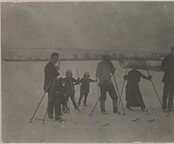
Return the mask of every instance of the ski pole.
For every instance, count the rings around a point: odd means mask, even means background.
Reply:
[[[60,58],[57,63],[58,68],[60,66],[61,58]],[[55,66],[56,66],[56,65],[55,64]]]
[[[70,82],[70,83],[72,91],[73,91],[73,94],[74,98],[73,96],[75,104],[77,109],[78,109],[78,110],[80,114],[80,110],[78,106],[77,105],[77,101],[75,95],[75,91],[73,87],[73,83],[71,79]]]
[[[95,109],[100,99],[100,95],[98,85],[97,80],[96,82],[97,90],[98,94],[98,98],[99,97],[95,105],[94,106],[94,107],[91,112],[90,115],[91,117],[93,113],[93,112]]]
[[[99,97],[95,105],[94,106],[94,107],[91,112],[90,114],[90,118],[91,117],[98,103],[100,99],[100,97]]]
[[[115,75],[113,73],[113,77],[116,89],[120,100],[123,112],[123,116],[124,115],[126,114],[124,109],[123,105],[119,91],[116,81]]]
[[[174,96],[174,69],[173,71],[173,98]]]
[[[98,97],[100,97],[99,88],[97,81],[96,82],[97,89],[98,95]]]
[[[157,92],[157,91],[153,82],[152,79],[150,80],[154,90],[158,99],[161,106],[162,106],[162,103]],[[148,76],[150,76],[148,69],[147,72]]]
[[[47,108],[45,113],[43,121],[43,125],[44,125],[46,117],[48,110],[48,108],[51,102],[53,89],[54,89],[55,81],[57,80],[54,80],[52,86],[51,93],[50,91],[50,96],[48,102]]]
[[[79,79],[79,73],[78,68],[76,68],[76,72]]]
[[[122,97],[123,91],[125,83],[125,78],[122,85],[121,94],[121,99]],[[121,101],[119,100],[118,108],[119,110],[120,103]],[[124,75],[126,75],[128,70],[127,69]]]
[[[32,117],[30,121],[30,123],[31,123],[40,105],[46,93],[46,92],[48,89],[51,83],[51,81],[50,81],[41,99]]]

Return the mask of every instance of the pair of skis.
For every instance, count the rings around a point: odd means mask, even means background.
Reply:
[[[136,117],[138,118],[132,119],[133,122],[138,122],[136,121],[140,120],[140,117]],[[152,122],[156,120],[155,118],[150,118],[152,119],[148,119],[147,122]]]

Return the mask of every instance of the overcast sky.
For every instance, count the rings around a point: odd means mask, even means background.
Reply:
[[[38,48],[71,48],[94,49],[113,49],[136,50],[164,50],[169,51],[170,47],[174,44],[174,2],[104,2],[81,3],[77,2],[71,3],[56,3],[3,3],[1,8],[2,38],[2,49],[9,48],[21,48],[25,49]]]

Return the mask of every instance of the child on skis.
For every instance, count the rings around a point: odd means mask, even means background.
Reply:
[[[64,95],[61,94],[61,90],[62,92],[60,85],[61,78],[59,78],[55,80],[55,85],[52,91],[50,101],[52,101],[53,105],[53,110],[55,110],[55,120],[62,121],[61,116],[61,105]]]
[[[131,107],[141,107],[142,111],[147,112],[147,110],[146,110],[142,95],[139,88],[139,84],[138,84],[141,78],[148,80],[152,80],[150,79],[153,77],[149,76],[148,77],[144,75],[139,71],[137,70],[137,66],[132,67],[132,70],[128,72],[128,75],[126,75],[125,74],[124,79],[127,80],[126,91],[126,103],[127,101],[126,107],[130,110],[132,110]]]
[[[84,106],[86,106],[87,98],[90,91],[90,82],[95,82],[98,80],[94,80],[90,79],[90,77],[89,72],[85,72],[84,75],[84,76],[80,81],[79,83],[81,83],[80,90],[80,97],[78,103],[79,107],[80,106],[81,100],[83,97],[84,95],[84,101],[83,102]]]
[[[73,76],[72,72],[69,68],[66,72],[65,76],[66,76],[64,79],[66,92],[65,93],[66,97],[66,101],[65,104],[68,109],[67,103],[70,96],[72,102],[75,109],[75,110],[79,110],[79,109],[76,103],[75,98],[75,90],[74,85],[79,83],[80,78],[79,77],[76,81],[75,77],[74,79]]]
[[[58,78],[57,83],[57,93],[60,98],[60,108],[61,112],[64,111],[62,112],[66,112],[67,109],[66,108],[65,102],[66,102],[65,92],[66,92],[64,79],[62,78]]]

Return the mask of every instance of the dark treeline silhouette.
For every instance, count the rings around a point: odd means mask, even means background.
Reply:
[[[166,54],[165,52],[151,51],[153,52],[147,51],[149,52],[143,51],[134,51],[128,50],[130,51],[122,50],[114,50],[116,49],[110,50],[104,50],[88,49],[86,50],[78,49],[35,49],[27,50],[19,49],[9,49],[2,51],[2,59],[6,61],[47,61],[52,50],[53,51],[57,51],[60,53],[62,61],[63,60],[76,60],[74,61],[83,60],[100,60],[102,57],[103,53],[108,53],[110,54],[112,59],[115,60],[158,60],[162,60]]]

